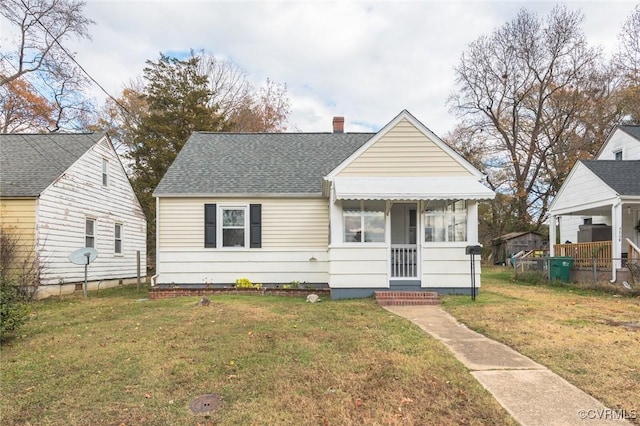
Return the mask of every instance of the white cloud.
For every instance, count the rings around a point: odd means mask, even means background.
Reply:
[[[326,1],[123,1],[89,0],[84,13],[98,24],[90,28],[93,40],[75,43],[72,50],[77,52],[77,59],[112,95],[117,96],[126,81],[141,75],[147,59],[156,60],[160,52],[201,49],[232,60],[247,71],[256,86],[269,79],[288,85],[292,106],[289,129],[304,131],[331,131],[331,116],[344,115],[346,131],[377,130],[406,108],[439,136],[452,129],[456,119],[447,111],[446,99],[454,89],[454,68],[466,46],[481,35],[487,34],[514,17],[521,7],[532,9],[544,16],[555,6],[555,2],[409,1],[404,2]],[[585,15],[584,29],[591,45],[602,45],[607,52],[615,48],[622,23],[635,7],[635,1],[589,1],[565,3],[571,9],[582,9]]]

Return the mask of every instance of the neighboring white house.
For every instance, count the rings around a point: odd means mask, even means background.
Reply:
[[[620,125],[613,130],[602,146],[594,160],[580,160],[575,164],[551,205],[549,211],[551,225],[559,221],[560,242],[574,243],[594,241],[611,241],[611,257],[619,260],[613,263],[613,277],[621,265],[620,259],[628,256],[629,245],[627,239],[636,245],[640,245],[640,125]],[[550,242],[556,241],[556,226],[550,226]],[[553,244],[551,244],[551,255],[555,254]]]
[[[21,262],[36,262],[39,270],[39,297],[72,292],[84,279],[84,267],[70,263],[69,256],[73,251],[89,246],[98,250],[98,257],[88,268],[89,288],[102,288],[137,278],[137,258],[139,253],[141,274],[146,276],[146,220],[139,202],[133,191],[124,169],[108,137],[100,134],[57,134],[0,134],[0,208],[3,232],[12,233],[20,238],[19,247]]]
[[[334,133],[306,133],[254,134],[197,132],[191,136],[154,192],[157,209],[157,285],[181,286],[228,285],[243,277],[264,284],[285,284],[293,281],[329,285],[333,298],[367,297],[377,290],[428,290],[452,293],[470,293],[470,257],[465,254],[465,246],[478,244],[478,201],[494,198],[494,193],[482,184],[483,175],[405,110],[377,133],[343,133],[344,118],[334,118]],[[480,283],[480,257],[476,257],[476,284]]]

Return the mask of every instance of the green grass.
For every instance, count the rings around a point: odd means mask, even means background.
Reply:
[[[640,352],[640,330],[615,325],[621,323],[632,323],[640,321],[640,298],[615,296],[609,292],[555,283],[544,285],[512,280],[512,269],[498,267],[483,268],[481,292],[474,303],[470,297],[448,296],[442,298],[444,308],[461,322],[473,329],[504,343],[544,365],[612,408],[638,412],[640,405],[640,364],[637,357]]]
[[[515,424],[507,414],[442,345],[409,322],[382,309],[372,300],[328,301],[310,305],[302,299],[261,296],[218,296],[206,307],[197,305],[198,298],[181,298],[153,301],[140,301],[147,293],[128,287],[94,293],[85,301],[80,295],[32,303],[31,317],[18,336],[3,346],[0,409],[3,425],[123,425],[194,425],[198,424],[241,425],[482,424]],[[220,393],[224,404],[209,417],[191,414],[188,406],[198,395]]]

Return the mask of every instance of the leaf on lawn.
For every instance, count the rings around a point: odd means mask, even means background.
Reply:
[[[146,399],[150,399],[152,396],[151,394],[147,393],[145,393],[144,396]]]
[[[413,399],[404,397],[404,398],[401,399],[401,404],[405,404],[412,403],[415,401]]]

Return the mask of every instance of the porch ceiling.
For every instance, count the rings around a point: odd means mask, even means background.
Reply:
[[[480,183],[475,176],[425,177],[349,177],[335,177],[335,189],[336,199],[345,200],[431,200],[460,199],[473,200],[494,199],[495,193]]]

